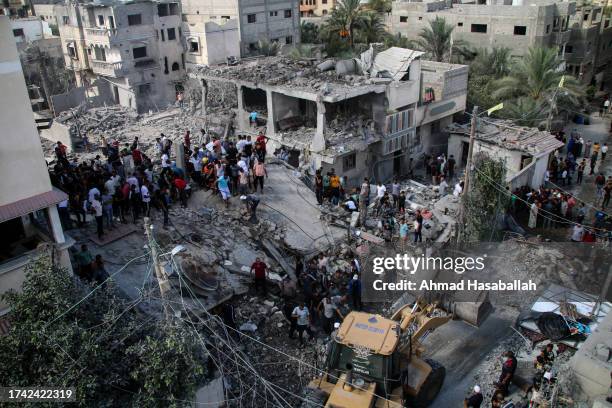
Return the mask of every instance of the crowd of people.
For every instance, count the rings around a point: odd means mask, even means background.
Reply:
[[[512,191],[510,208],[513,214],[526,215],[528,220],[527,225],[530,229],[539,228],[550,229],[571,228],[570,240],[576,242],[612,241],[612,232],[610,228],[610,217],[606,211],[609,205],[612,192],[612,176],[606,176],[601,170],[596,172],[596,166],[602,170],[608,149],[606,144],[585,142],[578,133],[572,132],[565,147],[566,157],[561,157],[558,150],[552,159],[544,176],[544,183],[538,190],[525,186]],[[567,190],[573,184],[588,183],[593,183],[595,192],[594,200],[589,204]],[[585,181],[585,174],[593,177]]]
[[[60,141],[54,147],[56,160],[50,171],[52,184],[68,194],[69,199],[59,205],[59,213],[64,229],[71,229],[75,223],[80,227],[86,223],[88,213],[96,220],[98,238],[103,239],[106,230],[114,228],[116,223],[136,223],[142,216],[150,216],[152,207],[163,214],[164,228],[170,223],[168,212],[171,205],[179,204],[185,207],[195,185],[218,194],[228,206],[230,197],[240,195],[243,200],[252,192],[264,193],[264,179],[268,176],[265,165],[266,149],[266,137],[261,133],[254,142],[250,136],[238,136],[237,142],[209,137],[202,129],[198,143],[192,143],[190,131],[186,131],[182,141],[183,158],[176,157],[172,140],[161,134],[155,143],[155,157],[150,157],[141,150],[138,138],[121,146],[117,140],[101,140],[101,154],[90,160],[68,159],[66,148]]]
[[[285,278],[280,285],[281,294],[284,300],[283,312],[290,323],[288,335],[292,339],[297,331],[300,345],[305,345],[304,333],[308,334],[310,340],[315,336],[311,327],[317,327],[329,337],[347,313],[352,310],[361,310],[363,306],[361,301],[362,285],[360,276],[361,268],[358,260],[347,256],[344,260],[343,267],[332,267],[331,256],[323,253],[307,262],[300,258],[296,260],[296,268],[297,282]],[[267,294],[267,286],[266,279],[269,273],[268,267],[259,257],[251,266],[255,289],[258,293]]]

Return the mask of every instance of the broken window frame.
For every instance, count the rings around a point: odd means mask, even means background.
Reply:
[[[247,14],[247,23],[256,23],[257,21],[257,19],[256,14]]]
[[[75,59],[73,60],[78,60],[78,54],[76,46],[76,43],[73,41],[69,42],[68,42],[66,46],[67,52],[70,58]]]
[[[189,53],[199,55],[200,53],[200,47],[199,38],[195,37],[191,37],[187,39],[189,46]],[[196,46],[194,50],[193,44],[197,45]]]

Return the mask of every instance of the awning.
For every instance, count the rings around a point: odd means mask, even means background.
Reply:
[[[54,188],[50,191],[43,193],[5,205],[0,206],[0,222],[4,222],[39,210],[53,206],[63,201],[68,199],[68,195],[59,189]]]

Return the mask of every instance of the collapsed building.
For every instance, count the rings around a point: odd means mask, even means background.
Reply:
[[[446,151],[446,137],[441,131],[453,121],[453,115],[463,111],[466,105],[468,66],[421,60],[423,52],[394,47],[377,53],[372,47],[358,58],[343,60],[294,60],[282,57],[271,57],[241,62],[232,66],[197,67],[189,75],[201,81],[205,96],[209,85],[217,81],[235,83],[238,102],[235,120],[237,132],[248,133],[254,131],[250,120],[252,112],[256,112],[258,125],[265,126],[269,153],[281,148],[288,150],[290,164],[301,167],[312,173],[319,168],[326,172],[333,168],[345,177],[347,186],[357,186],[366,175],[377,181],[386,181],[409,168],[410,159],[419,160],[425,153],[434,154]]]

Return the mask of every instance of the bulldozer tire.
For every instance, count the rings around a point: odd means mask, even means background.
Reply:
[[[302,400],[301,408],[319,408],[325,405],[326,400],[327,396],[322,390],[314,388],[305,387],[301,394]]]
[[[439,393],[444,381],[446,372],[444,367],[436,361],[431,359],[424,359],[431,367],[433,369],[423,384],[418,394],[408,406],[412,408],[425,408],[429,406]]]

